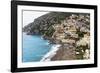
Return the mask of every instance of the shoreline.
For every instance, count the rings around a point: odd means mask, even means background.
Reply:
[[[62,45],[59,44],[55,44],[57,45],[53,45],[50,51],[45,55],[43,57],[40,61],[51,61],[51,58],[54,57],[57,52],[60,48],[58,48]]]

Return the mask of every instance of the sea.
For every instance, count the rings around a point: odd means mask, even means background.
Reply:
[[[50,50],[54,44],[50,44],[49,41],[50,40],[47,40],[43,39],[41,35],[28,35],[25,33],[23,33],[23,38],[22,42],[23,40],[22,45],[22,62],[36,62],[41,61],[41,60]]]

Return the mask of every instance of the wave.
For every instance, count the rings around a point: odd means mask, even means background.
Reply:
[[[51,61],[51,59],[56,53],[59,49],[59,47],[62,45],[58,44],[57,45],[53,45],[50,51],[45,55],[43,57],[40,61]]]

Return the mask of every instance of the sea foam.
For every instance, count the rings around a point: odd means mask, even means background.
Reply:
[[[59,49],[59,47],[62,45],[56,44],[58,45],[53,45],[50,51],[45,55],[43,57],[40,61],[50,61],[51,59],[56,53]]]

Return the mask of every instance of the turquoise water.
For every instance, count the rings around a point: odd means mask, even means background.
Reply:
[[[48,53],[52,46],[52,44],[50,44],[49,45],[48,40],[44,40],[41,36],[42,35],[26,35],[24,32],[23,34],[23,48],[22,53],[23,51],[22,56],[22,61],[25,62],[35,62],[40,61],[43,57],[44,55]]]

